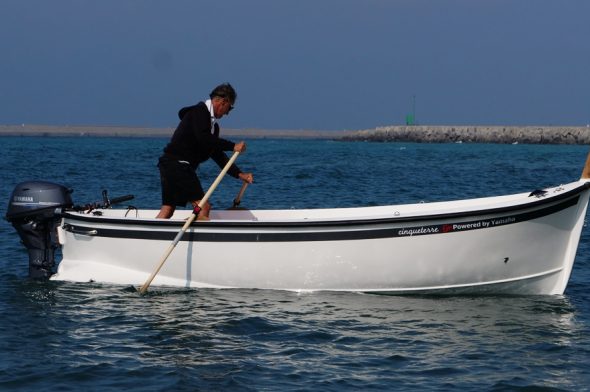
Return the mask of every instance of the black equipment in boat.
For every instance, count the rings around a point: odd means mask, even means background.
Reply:
[[[110,199],[104,189],[102,203],[94,203],[83,206],[74,206],[71,197],[73,190],[61,185],[44,181],[27,181],[17,185],[12,193],[5,218],[11,223],[19,235],[29,254],[29,277],[36,279],[47,279],[54,273],[55,261],[55,250],[60,246],[57,237],[57,228],[60,223],[62,210],[68,208],[80,211],[91,211],[100,208],[109,208],[114,204],[133,199],[134,195],[128,195],[116,198]]]
[[[54,272],[55,261],[54,255],[58,245],[56,229],[60,221],[59,211],[63,208],[73,207],[71,196],[72,190],[58,184],[42,181],[29,181],[18,184],[13,191],[9,203],[6,215],[6,219],[11,222],[28,251],[29,257],[29,277],[36,279],[49,278]]]

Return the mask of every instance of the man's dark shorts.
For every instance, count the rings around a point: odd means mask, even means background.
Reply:
[[[189,164],[163,156],[159,160],[158,166],[160,171],[161,184],[162,190],[162,205],[184,206],[189,202],[202,199],[204,195],[202,187],[194,169]]]

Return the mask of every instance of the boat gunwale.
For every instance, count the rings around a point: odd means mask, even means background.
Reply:
[[[313,227],[356,226],[413,222],[463,218],[485,215],[494,215],[538,207],[574,197],[590,188],[590,182],[585,182],[566,192],[545,196],[529,203],[516,204],[502,207],[494,207],[487,209],[482,209],[424,215],[382,217],[370,219],[365,218],[357,219],[313,220],[276,221],[256,220],[224,220],[196,221],[192,223],[191,227],[199,227],[204,229],[221,227],[226,228],[254,227],[259,228]],[[63,218],[73,220],[88,222],[118,225],[123,224],[129,226],[163,226],[178,227],[184,224],[185,220],[142,219],[95,216],[86,216],[69,212],[65,210],[60,213]]]

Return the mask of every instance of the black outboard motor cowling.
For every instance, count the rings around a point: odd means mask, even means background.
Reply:
[[[73,206],[71,196],[72,190],[55,183],[40,181],[29,181],[18,184],[12,192],[5,219],[12,223],[29,253],[29,277],[36,279],[47,279],[54,273],[55,262],[54,257],[55,250],[58,246],[57,229],[61,218],[59,214],[62,208],[69,208]]]

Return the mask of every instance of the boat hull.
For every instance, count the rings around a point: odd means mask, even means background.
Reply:
[[[302,291],[331,290],[402,294],[560,294],[564,292],[571,273],[588,203],[587,182],[578,182],[546,190],[544,196],[529,196],[525,194],[451,202],[349,209],[286,211],[227,211],[212,215],[212,221],[193,223],[183,236],[153,281],[152,285],[195,287],[272,289]],[[63,257],[54,280],[89,281],[139,285],[146,280],[184,223],[183,216],[167,221],[148,218],[151,212],[140,212],[144,217],[125,218],[122,211],[107,210],[102,216],[91,216],[74,212],[65,213],[59,231]]]

